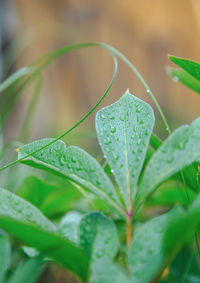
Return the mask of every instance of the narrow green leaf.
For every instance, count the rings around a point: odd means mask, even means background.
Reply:
[[[185,71],[180,69],[170,68],[168,68],[168,73],[173,77],[174,81],[179,81],[199,94],[200,94],[200,79],[198,80],[194,78],[194,77]]]
[[[83,150],[77,147],[73,146],[66,148],[65,144],[61,141],[58,141],[53,144],[28,157],[21,162],[37,168],[46,170],[59,175],[66,177],[70,180],[75,182],[83,186],[88,190],[96,195],[108,203],[113,207],[123,214],[120,202],[113,186],[111,182],[107,176],[98,162],[91,156]],[[53,139],[43,139],[34,142],[30,144],[24,146],[19,149],[18,159],[19,159],[28,154],[49,143]]]
[[[154,123],[154,116],[152,108],[141,100],[130,94],[128,92],[122,96],[120,100],[113,104],[100,110],[97,114],[96,119],[96,128],[100,144],[107,160],[112,170],[120,189],[122,195],[128,209],[132,208],[132,203],[136,190],[137,181],[142,168],[150,137]]]
[[[142,180],[139,186],[137,197],[137,201],[141,202],[155,190],[157,186],[171,176],[179,171],[183,168],[196,161],[200,160],[200,150],[199,152],[200,144],[200,117],[193,122],[191,126],[186,125],[179,128],[173,132],[171,136],[165,141],[155,153],[151,159],[145,170]]]
[[[194,236],[194,231],[198,223],[200,223],[200,196],[186,212],[179,207],[176,207],[169,212],[155,218],[142,225],[136,231],[131,244],[128,256],[132,282],[137,283],[143,283],[150,282],[161,273],[164,268],[180,250],[183,245]]]
[[[4,189],[0,188],[0,215],[7,216],[15,219],[21,221],[33,224],[48,230],[51,231],[55,231],[56,229],[53,223],[52,223],[35,207],[26,201],[22,199],[14,194]]]
[[[9,87],[14,83],[20,79],[26,76],[27,75],[32,73],[34,69],[34,67],[24,67],[18,70],[10,76],[4,81],[0,84],[0,93],[2,92]]]
[[[200,63],[197,62],[189,59],[178,57],[170,55],[169,54],[169,59],[178,66],[180,67],[192,76],[197,80],[200,81]]]
[[[38,250],[43,254],[52,258],[66,268],[85,281],[86,276],[86,272],[88,264],[88,260],[84,252],[73,243],[67,239],[55,233],[44,229],[31,223],[26,223],[22,221],[10,217],[0,213],[0,227],[10,233],[12,236],[21,241],[26,245],[34,248]]]
[[[59,224],[57,232],[61,235],[65,237],[73,242],[78,245],[79,243],[79,227],[81,220],[83,216],[82,214],[76,211],[72,211],[68,213],[61,219],[61,220],[60,224]]]
[[[18,265],[16,269],[9,279],[5,282],[10,283],[27,283],[27,282],[31,283],[35,283],[37,280],[41,272],[43,264],[44,264],[43,258],[41,256],[37,256],[39,257],[36,257],[26,260]]]
[[[3,234],[1,232],[0,237],[0,281],[1,283],[5,282],[4,279],[4,277],[8,268],[9,268],[10,262],[10,255],[11,251],[10,250],[10,246],[8,238]]]

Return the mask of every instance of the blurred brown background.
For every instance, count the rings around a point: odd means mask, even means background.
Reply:
[[[15,69],[28,64],[41,55],[56,48],[75,43],[90,41],[98,41],[110,44],[117,48],[133,62],[148,83],[155,94],[165,113],[171,120],[176,119],[178,124],[185,122],[190,122],[200,113],[200,97],[179,83],[174,83],[171,78],[167,76],[165,68],[169,63],[167,53],[194,59],[200,61],[200,0],[194,0],[145,0],[41,0],[5,0],[1,8],[3,16],[3,36],[5,48],[16,37],[19,41],[17,46],[19,54],[15,64]],[[51,65],[44,74],[44,82],[42,93],[33,128],[35,137],[47,136],[51,133],[61,133],[84,115],[97,101],[104,92],[113,72],[113,62],[107,52],[98,48],[71,52]],[[125,64],[120,62],[117,79],[103,105],[113,102],[122,95],[127,88],[134,94],[150,103],[155,108],[141,83]],[[17,126],[23,118],[23,108],[25,109],[29,97],[27,92],[10,121],[11,129],[17,131]],[[94,114],[89,120],[94,125]]]

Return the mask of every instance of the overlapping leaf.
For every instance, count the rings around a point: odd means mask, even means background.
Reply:
[[[86,275],[85,273],[87,269],[88,261],[87,257],[82,249],[78,248],[74,243],[67,239],[55,233],[56,229],[54,225],[35,207],[12,193],[0,188],[0,227],[10,233],[14,237],[18,239],[27,245],[33,247],[37,249],[41,252],[51,257],[83,279],[84,279]]]
[[[0,234],[0,283],[3,283],[4,281],[4,277],[7,270],[9,266],[10,262],[10,252],[11,254],[10,244],[8,239],[7,236],[1,233]]]
[[[101,213],[94,213],[96,212],[85,215],[80,224],[80,244],[86,252],[90,258],[90,263],[88,275],[88,282],[93,283],[98,283],[103,282],[107,283],[116,282],[121,282],[125,283],[127,279],[124,272],[112,262],[117,253],[119,246],[119,242],[116,228],[113,222]]]
[[[76,182],[84,186],[90,191],[95,194],[122,213],[123,213],[120,202],[118,198],[114,188],[111,182],[107,176],[104,172],[102,168],[96,160],[83,150],[75,146],[71,146],[67,148],[63,142],[59,140],[53,144],[36,153],[25,159],[22,162],[35,167],[53,172],[54,174],[58,174]],[[43,139],[24,146],[19,149],[19,153],[18,157],[20,158],[35,151],[39,148],[49,143],[53,139]]]
[[[129,210],[131,208],[133,199],[136,192],[137,181],[143,164],[149,141],[154,123],[154,116],[152,108],[147,104],[127,92],[115,103],[102,109],[97,113],[96,120],[96,128],[100,144],[107,160],[110,166],[118,184],[122,195]]]
[[[152,193],[159,184],[183,168],[192,163],[196,161],[200,160],[200,117],[193,122],[191,126],[186,125],[179,128],[171,135],[169,137],[159,148],[155,153],[147,166],[140,184],[137,196],[137,201],[142,202],[148,195]]]
[[[129,251],[129,263],[132,281],[130,282],[139,283],[151,282],[156,276],[160,274],[169,261],[178,253],[181,248],[194,234],[195,229],[200,221],[200,195],[187,211],[185,211],[179,207],[174,208],[169,212],[155,218],[142,225],[135,233]],[[144,270],[148,270],[148,272],[144,272]]]

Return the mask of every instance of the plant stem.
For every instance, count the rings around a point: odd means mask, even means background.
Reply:
[[[128,212],[127,213],[127,225],[126,240],[126,244],[128,250],[129,247],[131,242],[133,230],[132,227],[132,217],[133,213],[132,210]]]

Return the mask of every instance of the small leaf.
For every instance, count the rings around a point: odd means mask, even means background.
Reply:
[[[57,232],[61,235],[65,237],[73,242],[78,245],[79,243],[79,227],[81,220],[83,216],[82,214],[76,211],[72,211],[68,213],[61,219],[61,220],[60,224],[59,224]]]
[[[5,282],[4,279],[6,272],[9,267],[10,263],[10,252],[11,254],[10,246],[8,238],[4,234],[0,233],[0,281],[1,283]]]
[[[102,199],[108,203],[113,207],[123,214],[120,202],[113,186],[111,182],[107,176],[104,172],[99,163],[91,156],[83,150],[77,147],[73,146],[66,148],[65,144],[61,141],[58,141],[43,149],[38,152],[33,154],[22,161],[24,163],[32,166],[38,168],[43,169],[62,176],[83,186],[88,190]],[[33,152],[49,143],[53,139],[43,139],[34,142],[30,144],[24,146],[19,149],[19,153],[18,158],[24,157],[24,156]]]
[[[189,59],[178,57],[170,55],[169,54],[169,59],[178,66],[180,67],[192,76],[197,80],[200,81],[200,63],[197,62]]]
[[[86,215],[82,218],[80,226],[80,244],[89,256],[90,260],[90,268],[88,276],[88,282],[94,283],[95,282],[126,282],[124,281],[118,281],[125,278],[125,273],[124,275],[119,266],[118,268],[113,262],[114,257],[115,257],[119,247],[119,241],[116,228],[113,222],[101,213],[97,213],[93,212]],[[113,280],[117,278],[117,281]],[[115,273],[112,272],[115,271]]]
[[[200,94],[200,80],[195,79],[195,78],[185,71],[180,69],[170,68],[168,68],[168,73],[173,77],[174,81],[179,81],[199,94]]]
[[[5,282],[10,283],[27,283],[27,282],[31,283],[35,283],[40,275],[42,267],[44,263],[43,259],[41,256],[37,256],[39,257],[36,257],[26,260],[18,265],[16,269],[9,279]]]
[[[139,186],[137,197],[137,201],[142,202],[155,190],[157,186],[171,176],[179,171],[186,166],[196,161],[200,160],[200,150],[199,152],[200,144],[200,117],[193,122],[191,126],[186,125],[181,127],[174,131],[164,143],[159,148],[155,153],[151,159],[145,170],[142,180]]]
[[[132,207],[132,202],[136,191],[136,187],[139,175],[142,168],[154,122],[154,116],[152,108],[141,100],[130,94],[127,93],[122,96],[120,100],[113,104],[100,110],[97,114],[96,119],[96,128],[100,144],[107,160],[112,170],[118,184],[128,210]]]

